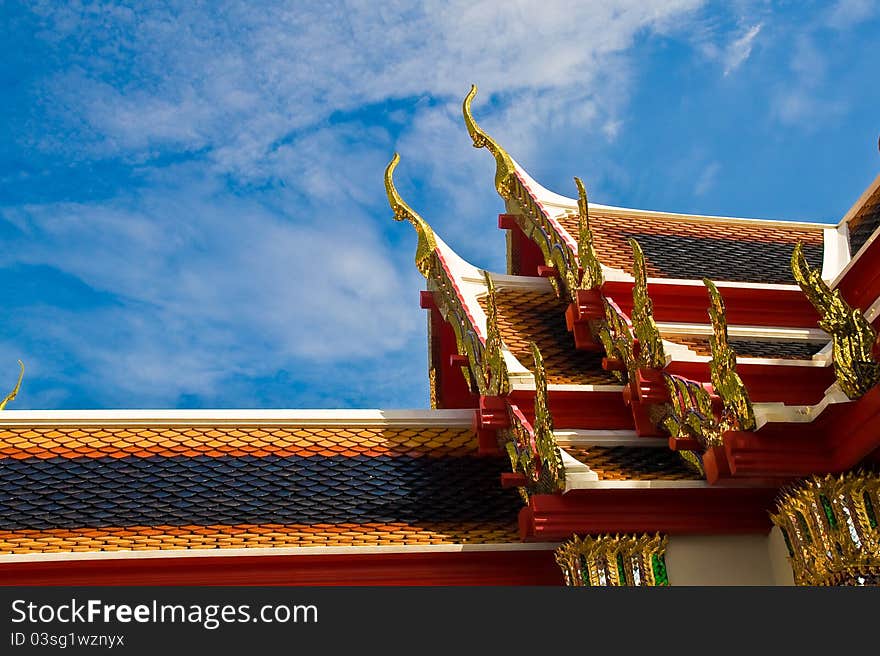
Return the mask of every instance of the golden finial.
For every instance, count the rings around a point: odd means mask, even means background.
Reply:
[[[20,367],[20,373],[16,384],[12,391],[0,403],[0,412],[5,408],[7,404],[15,399],[20,390],[21,385],[25,369],[22,360],[17,360]]]
[[[798,243],[794,249],[791,261],[793,276],[820,316],[818,326],[832,336],[834,365],[838,383],[843,392],[851,399],[859,398],[880,381],[880,364],[873,357],[872,350],[877,338],[876,333],[860,309],[853,309],[843,298],[839,289],[831,290],[822,278],[820,270],[810,267],[803,253],[802,243]]]
[[[510,178],[514,173],[515,168],[511,159],[504,149],[499,146],[475,121],[471,112],[471,103],[477,92],[477,85],[472,85],[463,102],[463,115],[468,132],[472,139],[474,148],[486,148],[492,154],[496,161],[495,187],[499,195],[505,200],[509,200],[511,196],[510,183]]]
[[[753,409],[746,387],[736,371],[737,356],[734,350],[729,346],[725,305],[718,289],[711,280],[704,277],[703,281],[708,290],[710,301],[709,314],[713,329],[713,335],[709,338],[712,357],[710,364],[711,380],[716,394],[721,398],[724,408],[724,415],[723,419],[726,423],[726,428],[740,430],[755,430],[756,424]]]
[[[578,190],[578,217],[579,223],[578,256],[580,267],[583,272],[578,288],[583,289],[592,289],[600,286],[603,282],[602,268],[594,248],[593,237],[589,224],[588,201],[585,188],[580,178],[575,176],[574,180]]]
[[[555,492],[565,489],[565,473],[561,455],[555,441],[552,417],[549,408],[546,374],[541,353],[537,345],[532,341],[530,345],[535,365],[534,375],[535,383],[535,410],[534,433],[536,450],[542,464],[542,478]]]
[[[653,306],[647,288],[647,277],[645,259],[641,247],[635,239],[630,239],[629,242],[633,252],[633,275],[634,279],[632,319],[634,336],[639,340],[639,363],[646,367],[660,369],[666,365],[665,353],[660,335],[653,316]]]
[[[433,231],[427,222],[406,203],[402,199],[396,189],[393,179],[393,173],[401,158],[395,152],[392,159],[386,168],[384,176],[386,192],[390,206],[394,214],[393,218],[397,221],[407,220],[412,224],[418,235],[418,242],[415,259],[418,270],[427,278],[429,274],[430,264],[430,259],[437,247]]]
[[[484,272],[484,278],[488,292],[487,297],[487,333],[485,346],[484,369],[483,376],[485,383],[486,394],[493,396],[504,395],[510,392],[510,385],[508,373],[502,347],[502,341],[498,327],[496,291],[491,277],[488,272]]]

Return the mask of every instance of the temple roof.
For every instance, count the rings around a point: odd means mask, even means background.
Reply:
[[[372,424],[362,420],[347,424],[342,410],[334,419],[308,417],[308,412],[291,413],[287,422],[265,418],[235,423],[174,420],[155,411],[151,420],[121,419],[105,412],[103,420],[71,420],[63,415],[28,422],[34,413],[7,411],[0,415],[0,553],[102,550],[473,543],[509,542],[516,539],[517,496],[497,484],[506,463],[499,458],[478,457],[468,414],[446,412],[447,425],[437,422],[445,413],[374,413]]]

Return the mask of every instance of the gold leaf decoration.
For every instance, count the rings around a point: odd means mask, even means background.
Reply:
[[[511,196],[511,182],[515,169],[511,159],[504,149],[483,130],[475,121],[471,112],[471,104],[477,92],[477,85],[472,85],[463,102],[462,110],[466,127],[475,148],[485,148],[495,157],[496,165],[495,186],[498,193],[504,200],[509,200]]]
[[[588,201],[585,188],[580,178],[576,177],[574,178],[578,191],[578,223],[579,227],[578,250],[578,260],[582,273],[577,285],[577,289],[593,289],[602,285],[604,278],[601,266],[593,244],[593,236],[589,224]]]
[[[428,279],[429,273],[429,262],[437,247],[433,231],[427,222],[418,214],[401,198],[394,185],[393,176],[394,171],[399,162],[400,158],[398,154],[394,153],[393,157],[386,168],[384,176],[386,192],[390,206],[394,214],[393,218],[397,221],[409,221],[415,229],[418,235],[418,241],[415,259],[418,270]]]
[[[752,405],[746,387],[736,371],[737,355],[729,345],[725,305],[721,295],[713,282],[704,278],[703,282],[708,289],[710,300],[709,314],[714,332],[709,339],[712,358],[710,363],[711,379],[715,392],[720,398],[723,404],[723,420],[725,430],[740,430],[749,431],[755,429],[756,423]]]
[[[723,428],[720,422],[714,416],[710,394],[700,383],[675,375],[664,374],[663,378],[671,399],[671,411],[661,422],[664,428],[675,438],[693,438],[700,442],[704,447],[719,446],[723,444],[722,438]]]
[[[666,537],[658,535],[604,535],[579,537],[575,536],[555,550],[555,558],[563,573],[566,585],[571,586],[669,586],[665,560],[665,553],[668,541]]]
[[[820,316],[819,327],[832,336],[834,366],[838,383],[842,391],[851,399],[859,398],[880,381],[880,364],[873,358],[872,349],[878,336],[860,309],[853,309],[843,298],[839,289],[831,290],[821,277],[821,272],[807,263],[803,253],[802,244],[798,242],[792,254],[791,265],[795,279]]]
[[[484,272],[485,283],[488,291],[487,302],[487,322],[484,365],[483,370],[484,387],[487,395],[496,396],[508,394],[510,390],[510,385],[508,373],[503,351],[503,344],[498,326],[498,321],[496,291],[491,277],[488,272]]]
[[[795,581],[798,585],[880,585],[880,531],[877,514],[880,509],[880,475],[874,472],[852,472],[842,475],[816,476],[804,481],[781,495],[771,519],[780,528],[788,550]]]
[[[549,408],[546,375],[540,350],[535,343],[530,343],[535,365],[534,375],[535,381],[535,417],[534,432],[536,451],[541,463],[542,477],[548,487],[557,491],[565,490],[565,477],[564,466],[561,455],[553,434],[553,422]]]
[[[19,375],[16,383],[12,391],[7,394],[0,404],[0,411],[4,410],[8,403],[14,400],[19,393],[22,382],[25,369],[22,361],[18,359],[18,362],[20,369]]]
[[[639,364],[647,368],[662,369],[666,364],[666,359],[661,337],[653,316],[653,305],[647,290],[647,276],[644,255],[640,246],[635,239],[630,239],[629,243],[633,251],[633,275],[634,279],[633,296],[633,307],[631,317],[635,336],[639,342],[639,351],[638,356]]]

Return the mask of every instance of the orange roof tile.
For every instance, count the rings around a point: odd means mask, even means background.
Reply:
[[[584,448],[565,447],[565,451],[577,460],[589,466],[598,476],[600,480],[699,480],[703,477],[692,469],[678,454],[664,447],[613,447],[591,446]]]
[[[237,426],[210,426],[153,427],[147,426],[45,426],[0,428],[0,458],[57,458],[98,457],[201,456],[345,456],[455,456],[472,455],[477,451],[472,429],[453,427],[430,427],[408,428],[386,427],[359,427]]]
[[[553,294],[538,291],[515,289],[501,289],[496,292],[499,330],[502,340],[516,358],[527,368],[533,369],[534,363],[529,343],[533,341],[537,344],[543,357],[548,384],[618,384],[611,374],[601,368],[602,354],[576,350],[572,336],[567,330],[564,317],[565,305]],[[485,311],[488,300],[484,296],[479,302]]]
[[[65,529],[0,531],[0,554],[187,549],[224,549],[235,548],[361,546],[520,542],[516,524],[484,522],[447,522],[408,524],[400,523],[259,525],[165,526],[148,526]]]

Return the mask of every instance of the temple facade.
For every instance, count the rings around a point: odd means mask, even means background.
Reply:
[[[570,198],[544,189],[474,120],[471,110],[475,86],[463,101],[463,120],[476,148],[486,149],[497,165],[494,186],[506,206],[497,223],[507,236],[507,272],[483,271],[460,258],[394,188],[395,154],[384,174],[393,219],[411,223],[417,234],[415,264],[427,282],[419,303],[427,313],[431,409],[414,411],[15,411],[0,412],[0,581],[9,584],[413,584],[627,586],[676,585],[867,585],[880,583],[880,367],[877,328],[880,317],[880,175],[836,224],[672,214],[594,204],[577,177]]]

